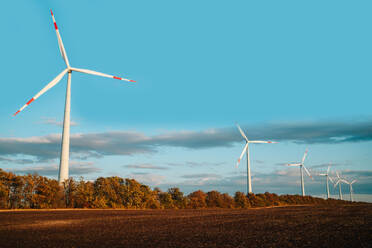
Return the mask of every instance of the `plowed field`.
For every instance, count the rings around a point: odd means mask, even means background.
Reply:
[[[0,211],[0,247],[178,247],[325,247],[372,247],[372,204],[360,204],[333,207],[315,206],[302,206],[267,208],[240,210],[64,210]]]

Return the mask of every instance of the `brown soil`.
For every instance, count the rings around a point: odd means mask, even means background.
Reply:
[[[332,207],[326,206],[294,206],[290,207],[237,210],[130,210],[124,211],[120,210],[32,211],[8,211],[0,212],[0,247],[178,247],[325,247],[372,247],[372,204],[359,204]]]

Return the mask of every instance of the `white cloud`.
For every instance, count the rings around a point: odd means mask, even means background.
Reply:
[[[56,164],[49,164],[51,165],[34,166],[14,169],[10,168],[4,170],[15,172],[13,173],[20,174],[31,174],[36,173],[43,176],[55,176],[58,174],[58,170],[59,166]],[[69,171],[70,175],[83,175],[100,172],[102,170],[98,168],[93,166],[94,164],[93,162],[77,161],[70,161],[69,166]]]
[[[189,174],[181,176],[182,178],[191,179],[196,179],[206,181],[212,179],[216,179],[221,178],[221,176],[217,174],[207,173],[200,173],[198,174]]]
[[[2,157],[0,155],[0,162],[4,163],[17,164],[31,164],[35,163],[35,161],[31,159],[27,159],[23,158],[23,159],[12,158]]]
[[[63,126],[63,122],[61,121],[57,121],[57,119],[52,117],[42,117],[42,121],[39,123],[49,125],[53,125],[61,127]],[[78,123],[74,121],[70,121],[70,126],[77,126],[78,124]]]
[[[97,133],[86,133],[72,134],[70,137],[71,152],[73,156],[92,157],[97,157],[109,155],[128,155],[150,153],[157,152],[160,147],[179,147],[191,149],[199,149],[221,147],[229,147],[238,142],[241,142],[241,137],[234,126],[229,128],[211,129],[200,131],[190,131],[168,132],[157,135],[149,136],[139,132],[129,131],[116,131]],[[301,143],[332,143],[372,141],[372,121],[368,120],[363,122],[329,122],[289,123],[269,124],[249,127],[250,139],[264,139],[268,138],[280,141],[291,141]],[[59,157],[61,139],[61,135],[57,134],[50,134],[45,136],[21,138],[0,138],[0,155],[31,155],[42,161]],[[334,137],[348,137],[341,140],[335,140]]]
[[[135,169],[144,169],[161,170],[165,170],[169,169],[168,167],[158,166],[150,164],[129,164],[127,165],[123,165],[124,168]]]
[[[136,180],[141,183],[148,185],[155,186],[159,185],[165,182],[166,177],[162,175],[155,174],[149,173],[133,173],[128,175],[128,178],[132,178]]]

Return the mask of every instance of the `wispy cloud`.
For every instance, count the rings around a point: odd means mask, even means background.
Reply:
[[[31,174],[36,173],[43,176],[54,176],[58,174],[58,165],[56,164],[51,164],[53,165],[32,166],[34,167],[16,168],[18,169],[10,168],[9,168],[5,170],[11,171],[17,174]],[[101,169],[94,167],[92,162],[72,161],[70,161],[69,170],[70,175],[74,175],[78,176],[83,175],[94,173],[97,173],[101,171]]]
[[[199,149],[221,147],[229,147],[237,142],[241,142],[242,138],[234,126],[229,128],[211,129],[200,131],[189,131],[169,132],[158,135],[149,136],[139,132],[131,131],[116,131],[99,133],[71,134],[71,152],[73,156],[79,157],[98,157],[108,155],[128,155],[150,153],[157,152],[160,147],[179,147],[191,149]],[[309,122],[268,124],[256,126],[245,126],[244,129],[249,130],[249,139],[271,139],[279,141],[288,141],[300,143],[335,143],[372,141],[372,120],[365,121],[341,122]],[[59,154],[61,135],[54,134],[44,136],[23,138],[0,138],[0,155],[30,155],[42,160],[57,158]]]
[[[0,157],[0,162],[4,163],[21,164],[33,164],[35,161],[31,159],[15,159],[17,158],[13,159],[13,158]]]
[[[349,177],[358,178],[363,178],[370,177],[372,180],[372,170],[343,170],[342,173],[342,175]]]
[[[198,179],[202,178],[215,179],[221,178],[221,176],[217,174],[205,173],[202,173],[198,174],[189,174],[181,176],[182,178],[191,179]]]
[[[321,121],[305,122],[277,123],[267,124],[260,126],[246,126],[245,128],[249,129],[250,138],[256,139],[269,138],[279,141],[291,141],[301,143],[338,143],[353,142],[372,141],[372,120],[369,119],[361,121]]]
[[[127,165],[123,165],[124,168],[135,169],[142,169],[159,170],[165,170],[169,169],[168,167],[152,165],[153,164],[129,164]]]
[[[167,165],[172,166],[181,166],[196,167],[213,166],[220,166],[226,164],[225,162],[203,162],[189,161],[185,161],[187,162],[179,163],[167,163]]]
[[[40,122],[41,124],[52,125],[58,126],[62,127],[63,126],[63,122],[61,121],[57,121],[57,119],[56,118],[48,117],[42,117],[42,121]],[[78,124],[78,123],[74,121],[70,121],[70,125],[73,126],[77,126]]]
[[[309,166],[309,168],[313,169],[317,169],[324,168],[326,171],[327,169],[330,165],[330,169],[334,168],[332,167],[346,166],[347,164],[347,163],[324,163],[322,164],[321,164]],[[351,163],[348,163],[348,165],[349,164]]]
[[[166,177],[165,176],[151,173],[132,173],[127,176],[128,178],[132,178],[138,181],[147,185],[156,186],[161,184],[165,182]]]

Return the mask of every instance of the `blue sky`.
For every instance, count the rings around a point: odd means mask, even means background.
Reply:
[[[72,101],[71,116],[74,124],[71,129],[71,172],[73,176],[93,179],[99,176],[112,176],[133,177],[152,186],[166,187],[177,186],[186,192],[199,189],[208,190],[214,189],[231,193],[245,189],[244,163],[237,170],[234,166],[244,144],[233,123],[239,122],[250,137],[277,140],[279,144],[251,146],[251,150],[254,192],[300,193],[298,171],[285,167],[284,163],[300,160],[305,149],[309,148],[308,166],[314,174],[325,169],[330,161],[334,164],[333,169],[342,171],[346,177],[359,179],[354,191],[366,199],[372,194],[372,149],[371,77],[372,37],[369,31],[371,2],[367,1],[350,2],[345,1],[138,1],[4,1],[0,9],[0,26],[3,33],[0,43],[2,50],[2,97],[0,101],[0,167],[20,173],[35,171],[56,178],[65,92],[66,78],[14,118],[12,114],[64,69],[64,62],[60,55],[49,9],[53,9],[71,65],[134,79],[139,83],[131,85],[121,81],[72,73]],[[306,179],[308,194],[319,195],[323,193],[322,178],[315,177],[314,181]]]

